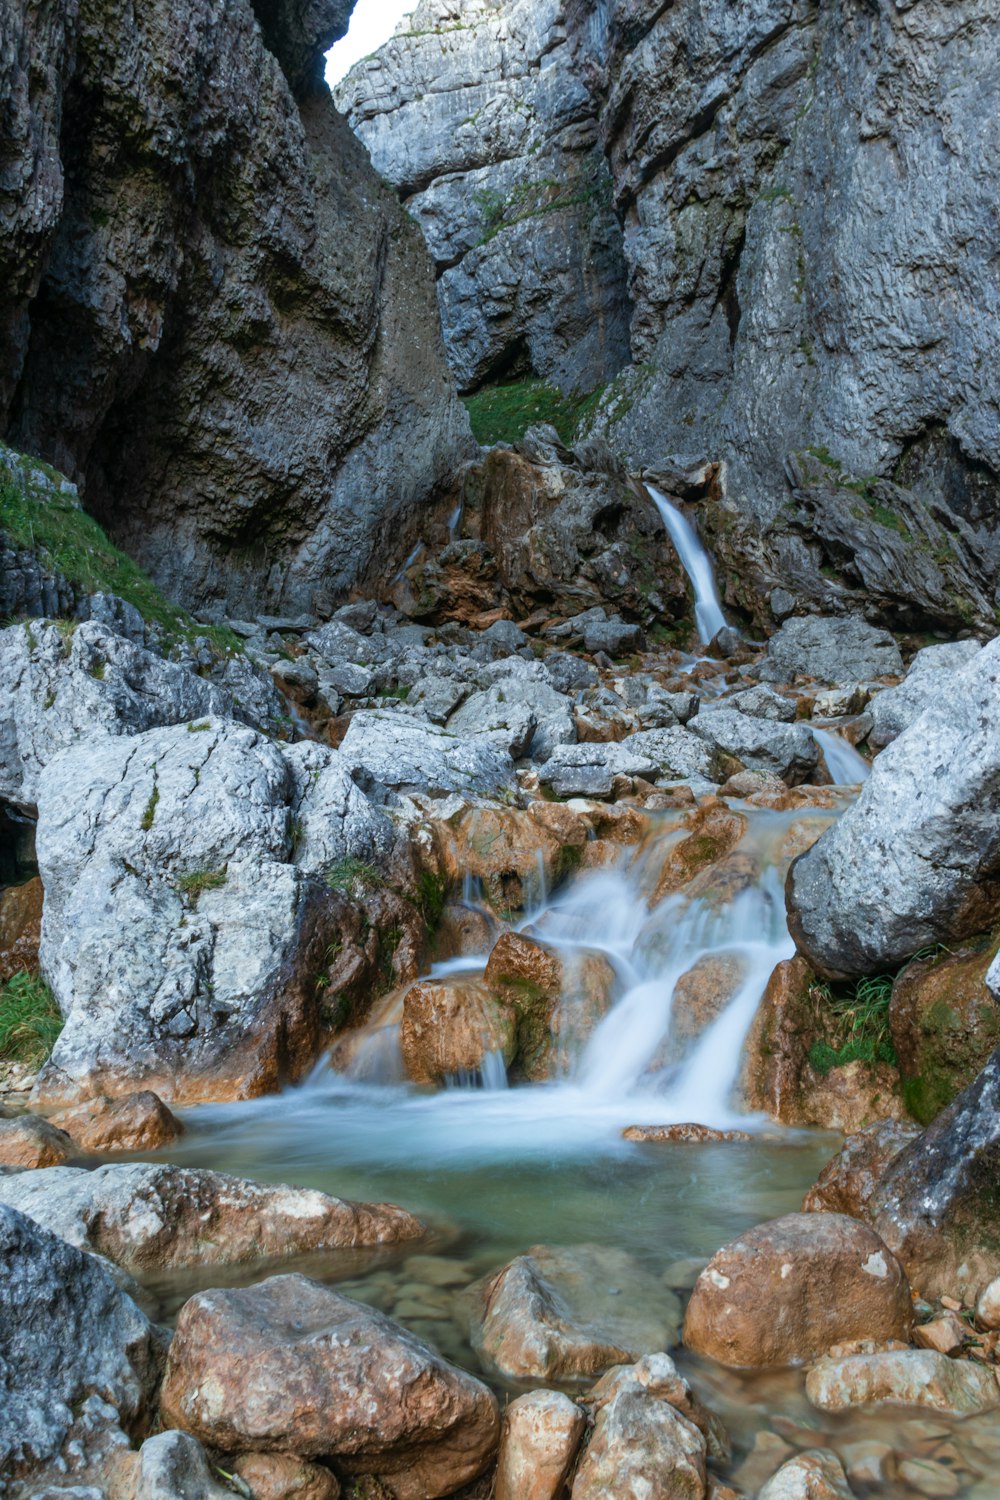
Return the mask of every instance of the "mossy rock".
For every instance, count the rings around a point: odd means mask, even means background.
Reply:
[[[956,950],[914,960],[900,973],[893,988],[889,1020],[902,1078],[904,1098],[910,1113],[921,1123],[927,1125],[973,1081],[1000,1042],[1000,1007],[986,987],[985,975],[1000,945],[995,938],[984,938]]]

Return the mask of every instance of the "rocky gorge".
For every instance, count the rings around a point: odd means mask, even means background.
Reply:
[[[436,1500],[847,1500],[993,1496],[1000,1476],[1000,899],[995,377],[995,19],[980,1],[746,5],[424,0],[329,94],[321,56],[352,20],[346,1],[53,7],[0,3],[0,304],[0,1492],[16,1500]]]

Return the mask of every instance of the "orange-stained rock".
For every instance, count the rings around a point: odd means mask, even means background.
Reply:
[[[508,1405],[504,1414],[494,1495],[496,1500],[559,1500],[563,1493],[563,1485],[574,1459],[586,1425],[586,1417],[582,1409],[565,1395],[554,1391],[538,1390],[519,1397]]]
[[[530,906],[541,895],[540,876],[543,871],[547,888],[552,889],[577,866],[591,831],[584,815],[568,807],[540,801],[531,803],[527,809],[474,805],[447,819],[430,823],[439,874],[449,888],[458,891],[467,875],[479,880],[491,907],[501,915]]]
[[[735,995],[745,976],[745,961],[740,955],[723,953],[703,955],[676,983],[671,1007],[669,1031],[663,1045],[658,1051],[653,1067],[661,1067],[681,1060],[689,1053],[705,1031],[723,1012]]]
[[[115,1098],[100,1097],[49,1117],[52,1124],[67,1132],[82,1150],[95,1153],[144,1152],[156,1150],[177,1140],[183,1133],[183,1126],[155,1093],[146,1090]]]
[[[823,1358],[815,1364],[806,1377],[806,1393],[810,1402],[822,1410],[835,1411],[872,1404],[893,1403],[909,1406],[921,1406],[957,1416],[969,1416],[1000,1407],[1000,1388],[993,1370],[966,1360],[951,1359],[931,1349],[907,1349],[857,1354],[841,1358]]]
[[[399,1039],[406,1075],[417,1084],[438,1085],[452,1075],[479,1072],[489,1054],[501,1053],[506,1065],[514,1059],[518,1026],[513,1007],[497,998],[484,980],[459,976],[450,979],[418,981],[405,992]]]
[[[489,953],[500,933],[500,925],[492,915],[481,907],[456,903],[446,905],[435,933],[433,949],[435,959],[441,961],[456,957],[485,954]]]
[[[728,1436],[720,1419],[704,1405],[686,1378],[682,1377],[670,1355],[659,1352],[643,1358],[632,1365],[615,1367],[600,1378],[585,1397],[586,1403],[596,1414],[626,1389],[639,1389],[654,1398],[668,1403],[701,1432],[705,1440],[709,1456],[723,1463],[728,1462],[731,1452]]]
[[[704,1500],[707,1478],[705,1437],[698,1427],[675,1407],[626,1371],[613,1372],[611,1391],[597,1411],[593,1432],[579,1465],[571,1492],[572,1500],[609,1500],[613,1497],[640,1497],[644,1500]]]
[[[888,1119],[875,1122],[847,1138],[841,1150],[824,1168],[817,1181],[805,1196],[802,1207],[804,1212],[827,1212],[842,1213],[858,1219],[871,1221],[877,1213],[880,1182],[889,1166],[920,1133],[919,1127],[910,1122]]]
[[[49,1168],[64,1164],[78,1154],[74,1142],[67,1133],[41,1117],[34,1115],[22,1115],[11,1118],[0,1118],[0,1165],[29,1169]]]
[[[832,1450],[818,1449],[796,1455],[787,1462],[764,1484],[759,1493],[759,1500],[853,1500],[853,1494],[840,1460]]]
[[[524,934],[505,933],[493,948],[483,979],[494,995],[513,1011],[517,1019],[517,1077],[533,1082],[546,1080],[558,1072],[565,1072],[601,1019],[608,1013],[614,997],[615,973],[606,955],[594,952],[558,950]]]
[[[23,884],[0,890],[0,984],[22,971],[33,973],[38,969],[38,954],[44,893],[40,878],[36,877]]]
[[[335,1476],[329,1469],[303,1459],[284,1454],[253,1453],[240,1456],[232,1464],[232,1471],[248,1485],[255,1500],[339,1500],[340,1486]]]
[[[889,1016],[892,1036],[909,1111],[923,1124],[928,1124],[975,1079],[1000,1041],[1000,1005],[986,987],[985,976],[996,954],[996,942],[980,947],[969,947],[923,960],[910,961],[893,985]]]
[[[839,1341],[862,1337],[880,1340],[908,1337],[913,1318],[908,1281],[899,1263],[872,1228],[840,1214],[793,1214],[753,1228],[716,1253],[698,1279],[688,1305],[684,1327],[684,1345],[728,1365],[742,1367],[773,1367],[802,1363],[818,1357]]]
[[[654,906],[671,894],[688,885],[690,881],[733,851],[742,839],[747,827],[747,819],[741,814],[732,810],[718,797],[705,800],[690,820],[686,837],[672,847],[660,871],[650,904]]]
[[[664,1126],[629,1126],[622,1131],[623,1138],[631,1141],[664,1144],[677,1143],[692,1144],[748,1141],[753,1138],[749,1133],[735,1129],[721,1130],[693,1123],[683,1123]]]
[[[276,1276],[250,1288],[208,1290],[193,1298],[180,1310],[161,1395],[163,1422],[182,1428],[224,1452],[278,1452],[334,1462],[339,1472],[379,1475],[399,1500],[432,1500],[452,1493],[484,1472],[498,1444],[500,1420],[496,1399],[483,1383],[447,1363],[421,1341],[380,1314],[301,1275]]]

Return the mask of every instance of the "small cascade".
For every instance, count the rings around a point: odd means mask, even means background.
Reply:
[[[869,778],[871,769],[869,764],[859,752],[842,736],[829,729],[811,726],[813,736],[823,755],[826,765],[834,784],[846,786],[859,785]]]
[[[699,638],[704,645],[710,643],[727,624],[719,598],[711,559],[690,522],[658,489],[647,483],[646,488],[661,517],[683,567],[690,580],[695,596],[695,622]]]

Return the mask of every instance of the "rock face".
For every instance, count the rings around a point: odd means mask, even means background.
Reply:
[[[0,328],[0,430],[81,482],[87,505],[177,599],[310,608],[316,591],[337,592],[384,568],[387,552],[404,551],[406,521],[471,442],[447,375],[426,248],[335,109],[319,78],[323,51],[349,23],[349,0],[294,6],[282,0],[242,0],[219,13],[203,0],[128,10],[84,0],[52,17],[42,4],[5,4],[0,83],[8,157],[0,265],[5,293]]]
[[[281,1276],[243,1290],[212,1290],[194,1297],[182,1308],[170,1353],[161,1402],[164,1421],[183,1428],[224,1452],[273,1451],[335,1460],[340,1471],[377,1475],[388,1483],[399,1500],[428,1500],[451,1493],[483,1472],[497,1444],[500,1424],[497,1401],[482,1383],[443,1362],[429,1348],[378,1313],[300,1276]],[[249,1388],[241,1372],[249,1368],[255,1373]]]
[[[768,643],[767,654],[757,674],[766,682],[790,682],[800,675],[835,684],[852,683],[878,677],[902,674],[903,665],[898,646],[889,631],[872,627],[858,617],[826,618],[808,616],[787,620]]]
[[[958,624],[964,616],[989,621],[998,511],[996,372],[987,368],[998,315],[997,288],[976,248],[987,219],[1000,146],[995,113],[980,107],[995,92],[989,0],[896,7],[819,7],[810,0],[769,0],[765,5],[639,6],[570,0],[566,16],[580,69],[595,88],[628,262],[634,368],[608,392],[597,420],[633,467],[697,469],[708,461],[725,463],[707,485],[706,522],[720,550],[731,595],[763,613],[775,582],[821,606],[863,605]],[[807,474],[789,456],[813,446]],[[915,173],[922,184],[917,202],[904,185]],[[952,296],[966,311],[953,318],[943,311]],[[923,64],[930,49],[940,62],[930,75]]]
[[[23,1494],[38,1494],[46,1477],[58,1484],[100,1462],[103,1457],[143,1434],[152,1420],[163,1357],[162,1337],[94,1256],[84,1254],[8,1207],[0,1207],[0,1256],[5,1271],[0,1283],[0,1470],[9,1481],[31,1475]]]
[[[131,1164],[100,1167],[93,1172],[57,1166],[0,1178],[0,1201],[31,1217],[38,1224],[77,1247],[101,1254],[125,1269],[141,1271],[213,1264],[239,1264],[299,1253],[400,1243],[421,1237],[424,1228],[412,1215],[390,1204],[354,1204],[315,1191],[262,1184],[201,1169]]]
[[[687,1309],[683,1333],[686,1346],[732,1366],[768,1367],[802,1363],[826,1352],[835,1343],[856,1338],[890,1339],[907,1337],[912,1319],[908,1282],[897,1260],[870,1228],[844,1216],[796,1214],[758,1226],[719,1251],[699,1277]]]
[[[879,756],[855,806],[791,867],[787,891],[790,922],[797,945],[817,971],[838,978],[893,968],[926,944],[948,943],[989,929],[1000,910],[1000,827],[997,817],[997,769],[1000,764],[1000,735],[995,710],[1000,681],[1000,641],[993,641],[944,684],[932,704]]]
[[[473,0],[458,7],[453,0],[422,0],[385,47],[359,64],[336,91],[337,104],[423,231],[438,273],[438,293],[449,360],[462,390],[506,374],[536,374],[568,390],[590,391],[606,384],[628,359],[628,304],[621,229],[612,207],[610,173],[599,146],[595,102],[573,69],[561,0]]]
[[[890,1023],[907,1105],[911,1114],[923,1124],[928,1124],[966,1087],[971,1084],[1000,1041],[1000,1005],[985,984],[985,976],[995,958],[993,943],[942,953],[931,958],[914,960],[901,972],[894,983],[890,1011]]]

